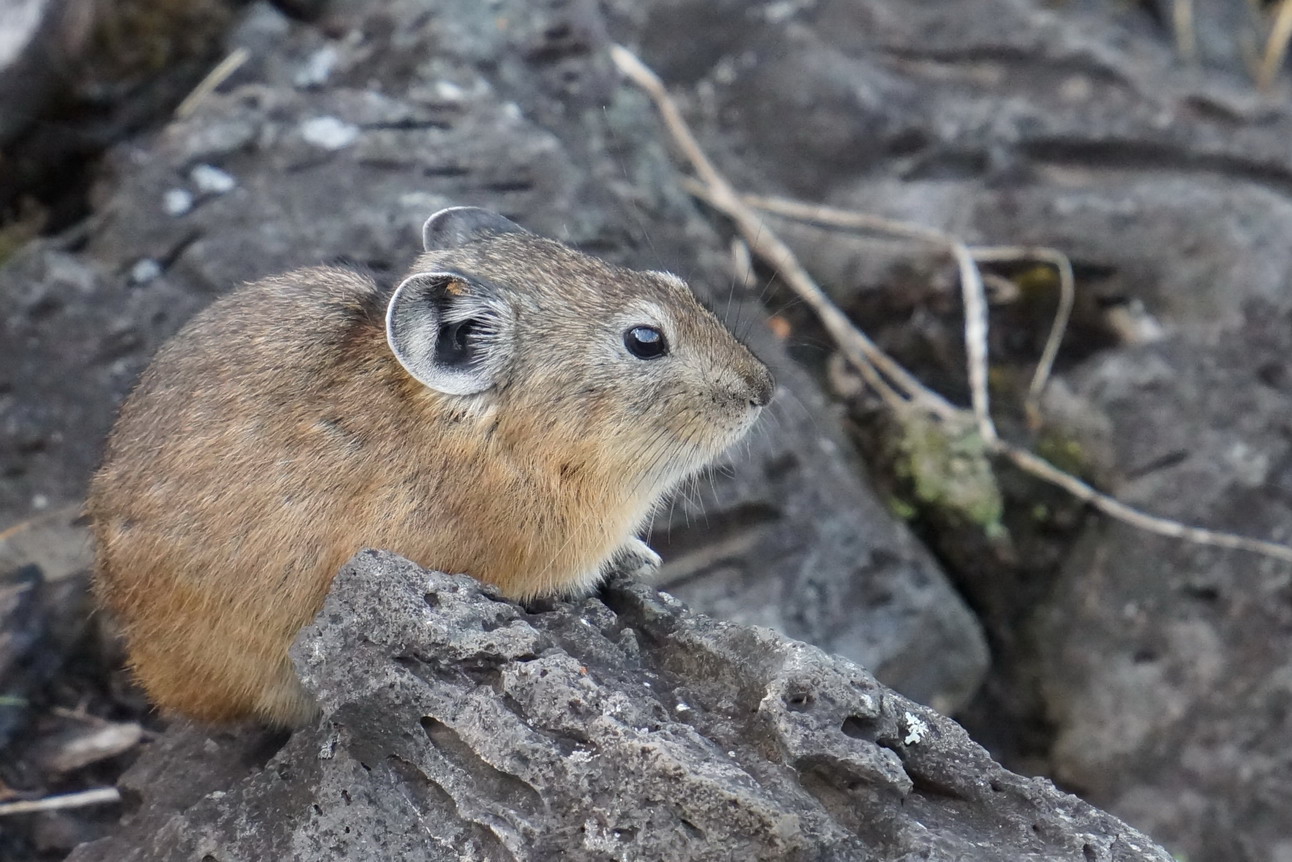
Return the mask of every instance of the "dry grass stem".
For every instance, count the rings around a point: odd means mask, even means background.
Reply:
[[[970,250],[978,262],[1005,262],[1031,260],[1043,262],[1054,267],[1058,275],[1059,291],[1059,303],[1041,356],[1029,387],[1024,406],[1030,423],[1034,427],[1038,427],[1040,422],[1040,401],[1053,369],[1056,358],[1068,325],[1075,300],[1075,278],[1071,262],[1066,255],[1056,249],[1041,247],[1000,246],[996,247],[975,247]]]
[[[83,807],[94,805],[115,803],[121,800],[120,792],[115,787],[106,787],[32,800],[24,800],[4,803],[0,803],[0,817],[6,816]]]
[[[251,57],[247,48],[239,47],[232,52],[211,70],[184,99],[175,109],[174,116],[179,119],[183,119],[191,115],[202,102],[241,67]]]
[[[1193,0],[1173,0],[1172,9],[1172,25],[1178,53],[1186,62],[1196,63],[1198,59],[1198,53],[1196,31],[1194,20],[1194,11]]]
[[[1030,420],[1035,426],[1039,420],[1039,402],[1049,378],[1063,337],[1067,328],[1075,298],[1075,279],[1070,260],[1059,250],[1047,247],[1011,246],[969,247],[953,235],[935,229],[854,211],[815,205],[773,196],[745,195],[741,199],[754,208],[802,221],[856,230],[872,232],[931,243],[949,251],[956,259],[967,308],[974,311],[966,314],[966,340],[969,345],[986,342],[977,332],[984,330],[986,308],[969,295],[980,291],[982,278],[975,262],[1012,262],[1035,261],[1049,264],[1056,269],[1059,285],[1059,304],[1040,360],[1030,385],[1025,405]],[[974,404],[976,421],[980,427],[990,422],[987,406],[985,356],[970,355],[971,390],[982,393]],[[979,369],[979,386],[974,386],[975,367]]]
[[[955,242],[951,248],[959,268],[962,293],[965,340],[972,409],[980,437],[989,448],[1000,441],[991,415],[989,397],[988,330],[989,320],[985,289],[978,268],[970,251],[963,243]]]
[[[1257,75],[1257,82],[1260,89],[1265,90],[1271,87],[1286,59],[1289,43],[1292,39],[1292,0],[1282,0],[1278,4]]]
[[[1249,552],[1285,561],[1292,562],[1292,546],[1184,524],[1174,520],[1146,513],[1096,489],[1031,452],[1008,444],[1004,444],[998,448],[999,453],[1017,467],[1032,476],[1059,487],[1114,519],[1145,531],[1198,544]]]
[[[1006,246],[971,249],[958,239],[944,232],[870,215],[765,196],[740,195],[708,159],[662,82],[642,61],[622,46],[614,45],[610,53],[618,68],[652,99],[674,141],[699,177],[684,182],[687,189],[732,219],[752,251],[770,264],[815,313],[848,360],[892,409],[919,407],[944,420],[957,421],[966,414],[923,384],[870,340],[826,295],[780,238],[755,213],[755,209],[803,220],[937,243],[952,252],[959,267],[966,309],[966,347],[975,420],[987,452],[1006,459],[1027,474],[1061,488],[1110,517],[1146,531],[1199,544],[1250,552],[1292,562],[1292,546],[1191,526],[1147,513],[1114,499],[1031,452],[999,439],[990,415],[987,388],[988,349],[985,288],[975,261],[1044,260],[1059,271],[1061,293],[1059,309],[1028,396],[1037,399],[1047,380],[1070,314],[1074,289],[1070,261],[1056,250]]]
[[[921,385],[916,378],[885,354],[838,309],[797,260],[794,254],[742,200],[737,192],[706,156],[660,79],[634,55],[622,46],[613,45],[610,50],[612,58],[621,71],[652,98],[675,142],[694,169],[703,187],[696,190],[710,205],[727,215],[737,226],[752,250],[778,270],[795,291],[816,313],[824,326],[865,379],[895,408],[901,400],[879,374],[879,370],[918,400],[933,409],[954,412],[954,407]]]

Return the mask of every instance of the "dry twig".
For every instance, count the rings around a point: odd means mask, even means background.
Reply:
[[[968,297],[981,283],[982,277],[974,262],[995,262],[1040,261],[1056,268],[1060,289],[1059,304],[1046,344],[1030,385],[1025,406],[1034,425],[1039,415],[1039,404],[1068,324],[1075,297],[1075,280],[1071,264],[1066,255],[1055,249],[1042,247],[1005,246],[969,247],[952,235],[938,230],[863,213],[802,203],[777,197],[744,195],[741,200],[755,208],[803,221],[878,233],[931,243],[947,250],[955,256],[966,297],[966,308],[975,310],[966,316],[966,342],[971,345],[978,339],[976,333],[985,323],[985,305],[979,308],[977,298]],[[982,370],[982,402],[975,402],[975,417],[980,429],[989,415],[986,402],[985,356],[970,358],[971,379],[976,365]],[[688,189],[694,190],[694,184],[688,184]]]
[[[1196,63],[1198,58],[1196,30],[1194,22],[1193,0],[1173,0],[1172,9],[1172,26],[1178,52],[1185,61],[1191,63]]]
[[[1070,260],[1063,253],[1051,248],[1034,247],[997,246],[993,247],[974,247],[971,251],[976,261],[985,262],[1032,260],[1044,262],[1054,267],[1058,275],[1059,291],[1059,303],[1041,356],[1029,387],[1024,406],[1030,423],[1036,428],[1040,422],[1040,401],[1047,383],[1068,325],[1075,300],[1075,278]]]
[[[1292,41],[1292,0],[1281,0],[1274,14],[1274,18],[1259,68],[1257,78],[1258,87],[1263,90],[1268,89],[1273,83],[1285,61],[1290,41]]]
[[[182,101],[174,111],[175,118],[183,119],[191,115],[197,106],[239,69],[250,57],[249,51],[243,47],[238,47],[213,68]]]
[[[871,385],[895,408],[901,401],[879,370],[911,393],[921,393],[921,400],[931,397],[945,405],[942,409],[955,410],[949,404],[920,385],[912,375],[890,358],[846,317],[811,278],[792,252],[740,198],[732,186],[708,159],[658,77],[633,54],[621,46],[613,45],[610,50],[612,58],[619,68],[651,96],[676,142],[691,163],[703,184],[702,196],[715,208],[727,214],[737,225],[753,250],[775,267],[813,310],[839,346]]]
[[[943,232],[865,214],[768,197],[740,196],[704,153],[662,82],[643,62],[624,47],[614,45],[610,55],[621,71],[650,96],[672,137],[700,178],[686,183],[686,188],[732,219],[752,250],[779,271],[794,291],[813,309],[844,355],[891,407],[917,406],[945,420],[956,420],[965,413],[931,390],[869,339],[829,298],[811,278],[790,250],[754,212],[754,208],[795,218],[937,243],[953,252],[960,270],[966,310],[966,344],[974,417],[987,451],[1006,459],[1031,476],[1061,488],[1110,517],[1146,531],[1199,544],[1246,551],[1292,562],[1292,546],[1187,525],[1140,511],[1096,489],[1031,452],[999,439],[991,417],[987,393],[987,324],[985,290],[975,260],[1045,259],[1058,269],[1061,289],[1060,307],[1028,395],[1037,399],[1047,380],[1070,314],[1074,290],[1071,267],[1066,257],[1052,249],[993,247],[972,250],[960,240]]]
[[[38,799],[0,803],[0,817],[14,815],[82,807],[120,802],[121,797],[119,791],[114,787],[105,787]]]

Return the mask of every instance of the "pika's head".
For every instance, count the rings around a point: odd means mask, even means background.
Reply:
[[[527,417],[531,433],[568,444],[569,469],[592,466],[615,469],[642,491],[663,489],[702,467],[746,433],[773,395],[775,383],[767,368],[706,309],[682,280],[668,273],[634,271],[616,267],[529,232],[496,213],[461,206],[435,213],[423,227],[425,254],[392,295],[387,310],[387,338],[393,354],[408,373],[438,397],[462,404],[461,415],[486,418],[496,430],[498,417]]]

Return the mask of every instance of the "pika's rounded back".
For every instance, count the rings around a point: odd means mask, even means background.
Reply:
[[[318,611],[337,568],[363,546],[391,549],[427,567],[470,574],[517,598],[576,592],[593,584],[615,561],[640,563],[654,556],[635,536],[661,497],[744,434],[773,394],[771,375],[673,275],[621,269],[530,233],[493,212],[456,207],[434,215],[424,227],[425,252],[402,282],[386,289],[361,274],[333,267],[302,270],[241,287],[203,311],[162,348],[123,407],[88,500],[97,540],[97,593],[121,624],[134,671],[158,705],[210,721],[252,718],[289,726],[307,719],[314,709],[294,677],[286,651],[293,637]]]

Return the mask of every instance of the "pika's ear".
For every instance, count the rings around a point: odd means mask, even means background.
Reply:
[[[456,248],[470,242],[491,236],[509,233],[527,233],[522,227],[498,214],[481,208],[461,206],[441,210],[432,215],[424,224],[422,230],[424,250],[429,251]]]
[[[415,273],[403,281],[394,292],[387,308],[386,325],[388,343],[396,358],[409,374],[429,388],[450,395],[470,395],[487,390],[496,384],[505,370],[512,351],[513,337],[512,316],[506,298],[495,285],[451,271]]]

